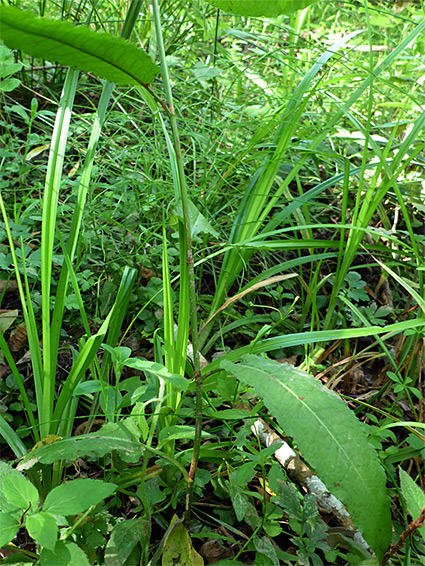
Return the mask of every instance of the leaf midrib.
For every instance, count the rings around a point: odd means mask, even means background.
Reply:
[[[40,39],[47,40],[51,42],[55,42],[61,45],[65,45],[73,50],[78,51],[94,59],[97,59],[110,66],[131,78],[139,84],[143,84],[138,78],[129,72],[123,69],[116,64],[99,55],[93,55],[93,53],[80,47],[71,44],[64,40],[60,40],[55,37],[52,37],[42,33],[42,31],[33,31],[29,32],[18,25],[14,25],[7,21],[4,25],[23,34],[29,39],[33,36],[39,37]],[[118,40],[122,38],[115,38],[106,32],[97,32],[90,30],[94,34],[100,35],[103,34],[109,38]],[[78,30],[77,26],[69,24],[69,28],[74,32]],[[139,49],[140,53],[144,53],[144,52]],[[47,20],[47,22],[53,21],[55,20]],[[59,22],[64,23],[68,24],[68,22]],[[129,42],[128,45],[132,45]]]
[[[287,391],[305,408],[306,408],[313,417],[315,421],[320,423],[322,427],[335,442],[336,445],[341,448],[342,453],[343,453],[346,460],[352,464],[351,469],[355,471],[360,481],[367,485],[363,476],[363,475],[353,461],[348,456],[343,444],[340,443],[323,421],[319,419],[311,408],[297,395],[285,384],[268,372],[264,370],[258,370],[270,377]],[[247,368],[252,369],[250,366],[246,366]]]

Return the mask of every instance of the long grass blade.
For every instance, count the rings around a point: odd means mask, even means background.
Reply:
[[[41,244],[41,283],[42,305],[43,366],[43,382],[42,413],[40,427],[42,437],[48,434],[49,420],[53,412],[55,388],[56,358],[52,356],[51,345],[51,306],[52,260],[56,226],[57,209],[67,140],[71,114],[79,73],[74,70],[68,70],[56,118],[51,144],[43,200],[43,206]]]

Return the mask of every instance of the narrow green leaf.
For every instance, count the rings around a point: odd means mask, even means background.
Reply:
[[[209,417],[216,419],[225,421],[232,420],[236,420],[245,419],[250,416],[250,412],[246,410],[242,409],[227,409],[215,411],[209,407],[205,409],[204,414]]]
[[[409,329],[424,328],[424,320],[419,318],[415,320],[408,320],[387,325],[386,327],[372,326],[363,328],[353,328],[317,331],[296,333],[276,336],[256,342],[255,345],[250,344],[228,352],[223,357],[213,361],[207,366],[210,373],[218,368],[225,359],[230,361],[237,362],[244,354],[251,353],[257,354],[271,352],[280,348],[293,348],[294,346],[353,338],[368,336],[375,336],[384,335],[384,340]]]
[[[121,38],[114,37],[106,33],[93,31],[85,26],[75,26],[68,22],[56,21],[45,18],[36,18],[29,13],[10,6],[0,5],[0,37],[9,48],[22,50],[31,56],[57,62],[81,70],[92,72],[103,78],[121,85],[151,83],[159,69],[145,52]]]
[[[289,364],[281,364],[271,360],[251,355],[242,357],[242,363],[234,364],[227,361],[222,362],[221,367],[235,375],[244,383],[254,387],[271,413],[277,420],[286,433],[294,438],[303,455],[314,469],[330,491],[345,504],[354,522],[378,557],[382,558],[389,544],[391,537],[390,503],[386,490],[386,478],[375,451],[368,441],[365,430],[362,425],[337,395],[326,388],[313,377]]]
[[[126,266],[123,273],[117,295],[114,304],[113,311],[106,340],[106,345],[114,348],[117,343],[118,339],[131,295],[132,289],[136,279],[137,271],[136,269]],[[102,378],[107,381],[110,372],[111,360],[111,352],[105,352],[102,362],[101,371]],[[123,354],[122,349],[120,359]]]
[[[17,458],[21,457],[25,455],[27,451],[25,446],[20,438],[16,432],[7,422],[0,413],[0,435],[7,443],[13,451]],[[17,376],[17,370],[15,365],[12,370],[13,374]],[[4,338],[0,333],[0,343],[2,342],[5,344]],[[14,358],[9,358],[12,360]],[[4,354],[4,350],[2,353]]]
[[[406,502],[407,509],[413,520],[418,519],[422,509],[425,508],[425,495],[422,490],[404,470],[401,467],[399,471],[400,479],[400,483],[402,494]],[[420,533],[425,541],[425,524],[419,530]]]
[[[57,540],[58,529],[56,521],[52,514],[44,512],[41,512],[36,515],[30,516],[26,519],[26,528],[31,537],[41,546],[53,551],[55,547]]]
[[[57,229],[56,221],[58,212],[60,188],[71,116],[78,80],[79,73],[74,70],[68,69],[63,87],[52,136],[45,181],[45,187],[43,196],[41,238],[41,295],[43,355],[41,355],[37,333],[37,325],[32,302],[27,300],[29,322],[25,321],[27,325],[30,349],[36,387],[37,406],[40,425],[39,430],[42,438],[53,432],[58,432],[52,428],[52,416],[55,394],[55,378],[57,371],[57,354],[52,351],[51,305],[53,256],[55,233]],[[27,280],[25,281],[27,298],[30,296]]]
[[[170,373],[165,366],[156,362],[152,362],[141,358],[130,358],[125,361],[123,365],[142,371],[151,373],[161,378],[170,383],[175,387],[183,391],[188,390],[189,382],[184,376]]]
[[[193,440],[195,437],[195,427],[190,426],[186,425],[175,425],[162,428],[159,433],[158,439],[160,444],[165,441],[181,439],[189,440]],[[212,438],[215,436],[202,430],[202,438]]]
[[[284,14],[289,14],[303,9],[317,1],[315,0],[207,0],[208,3],[224,11],[243,16],[256,16],[275,17]]]
[[[61,485],[53,489],[47,496],[43,508],[50,513],[60,515],[72,515],[86,511],[90,507],[97,504],[104,499],[112,494],[118,486],[111,483],[106,483],[100,480],[88,479],[77,479]]]

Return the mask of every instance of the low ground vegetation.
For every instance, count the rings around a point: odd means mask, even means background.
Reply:
[[[425,7],[423,2],[284,1],[265,3],[219,0],[22,2],[0,5],[0,209],[0,550],[3,564],[77,565],[326,564],[425,564],[424,285],[424,147],[425,103],[423,91]]]

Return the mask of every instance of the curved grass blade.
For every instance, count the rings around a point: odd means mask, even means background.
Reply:
[[[18,435],[7,422],[0,413],[0,435],[7,443],[14,453],[17,458],[21,458],[27,454],[27,449]]]
[[[379,336],[384,335],[382,339],[388,339],[393,336],[413,328],[425,328],[425,322],[422,318],[415,320],[408,320],[388,325],[384,327],[378,326],[371,326],[363,328],[353,328],[303,332],[273,337],[259,341],[254,345],[250,344],[229,352],[222,357],[208,364],[204,371],[210,373],[218,369],[221,361],[226,360],[236,362],[240,359],[242,355],[249,353],[258,354],[266,353],[283,348],[292,348],[300,345],[309,344],[370,336]]]
[[[276,172],[273,168],[281,162],[298,123],[302,110],[308,100],[303,99],[320,67],[325,63],[324,57],[328,58],[342,45],[337,42],[323,54],[306,75],[295,90],[282,116],[282,123],[276,132],[275,139],[276,148],[268,155],[260,168],[251,180],[242,199],[228,240],[233,244],[246,240],[258,233],[284,190],[295,177],[307,160],[312,152],[316,150],[332,128],[339,122],[344,114],[370,86],[371,82],[383,73],[425,28],[425,20],[420,22],[417,26],[380,64],[376,66],[373,73],[369,74],[312,142],[310,152],[301,157],[280,187],[272,194],[270,193]],[[214,313],[222,304],[227,291],[238,276],[242,268],[252,255],[252,251],[245,250],[241,253],[237,250],[227,249],[224,257],[210,313]],[[207,325],[204,330],[202,337],[202,344],[207,340],[211,325]],[[276,225],[274,219],[267,225],[266,230],[273,229]],[[306,198],[311,195],[310,191],[301,198]],[[282,219],[276,215],[276,220],[280,223]],[[351,35],[343,38],[345,42]],[[299,207],[297,202],[291,206]]]
[[[390,502],[386,489],[386,476],[374,449],[368,440],[365,429],[341,399],[312,376],[287,363],[283,364],[254,355],[246,355],[238,365],[225,361],[220,364],[225,370],[232,373],[244,383],[253,387],[285,432],[294,438],[304,457],[312,466],[331,492],[345,504],[354,522],[378,557],[382,558],[391,540],[391,525]]]
[[[89,337],[82,348],[70,371],[67,378],[62,387],[62,389],[56,404],[51,423],[52,430],[60,424],[61,418],[72,394],[78,384],[83,378],[86,370],[92,362],[98,351],[101,344],[104,340],[106,334],[113,314],[114,306],[103,322],[97,333]]]
[[[55,61],[67,66],[94,73],[103,78],[121,85],[151,83],[159,69],[145,52],[121,38],[115,37],[103,32],[95,32],[84,26],[75,26],[67,22],[56,21],[45,18],[36,18],[30,14],[10,6],[0,6],[0,38],[10,49],[19,49],[34,57]]]
[[[286,181],[272,194],[272,189],[280,166],[288,149],[292,137],[297,128],[302,114],[309,101],[308,91],[312,88],[314,79],[320,70],[337,52],[342,46],[360,32],[356,31],[337,40],[322,54],[305,75],[292,94],[282,115],[281,122],[274,137],[275,148],[268,153],[259,169],[251,179],[242,198],[229,235],[229,243],[235,244],[248,239],[259,233],[270,211],[287,186]],[[211,315],[222,305],[225,295],[252,254],[250,251],[230,250],[224,256],[222,266],[210,312]],[[206,325],[202,339],[206,340],[211,325]],[[294,166],[292,176],[296,172]],[[310,247],[306,242],[305,248]]]
[[[258,289],[269,285],[275,283],[292,278],[297,277],[297,274],[293,273],[293,274],[278,275],[270,278],[266,278],[253,284],[251,283],[243,290],[227,300],[215,313],[213,313],[204,325],[204,327],[211,322],[211,320],[215,317],[228,306],[234,302],[242,298],[246,295]]]

